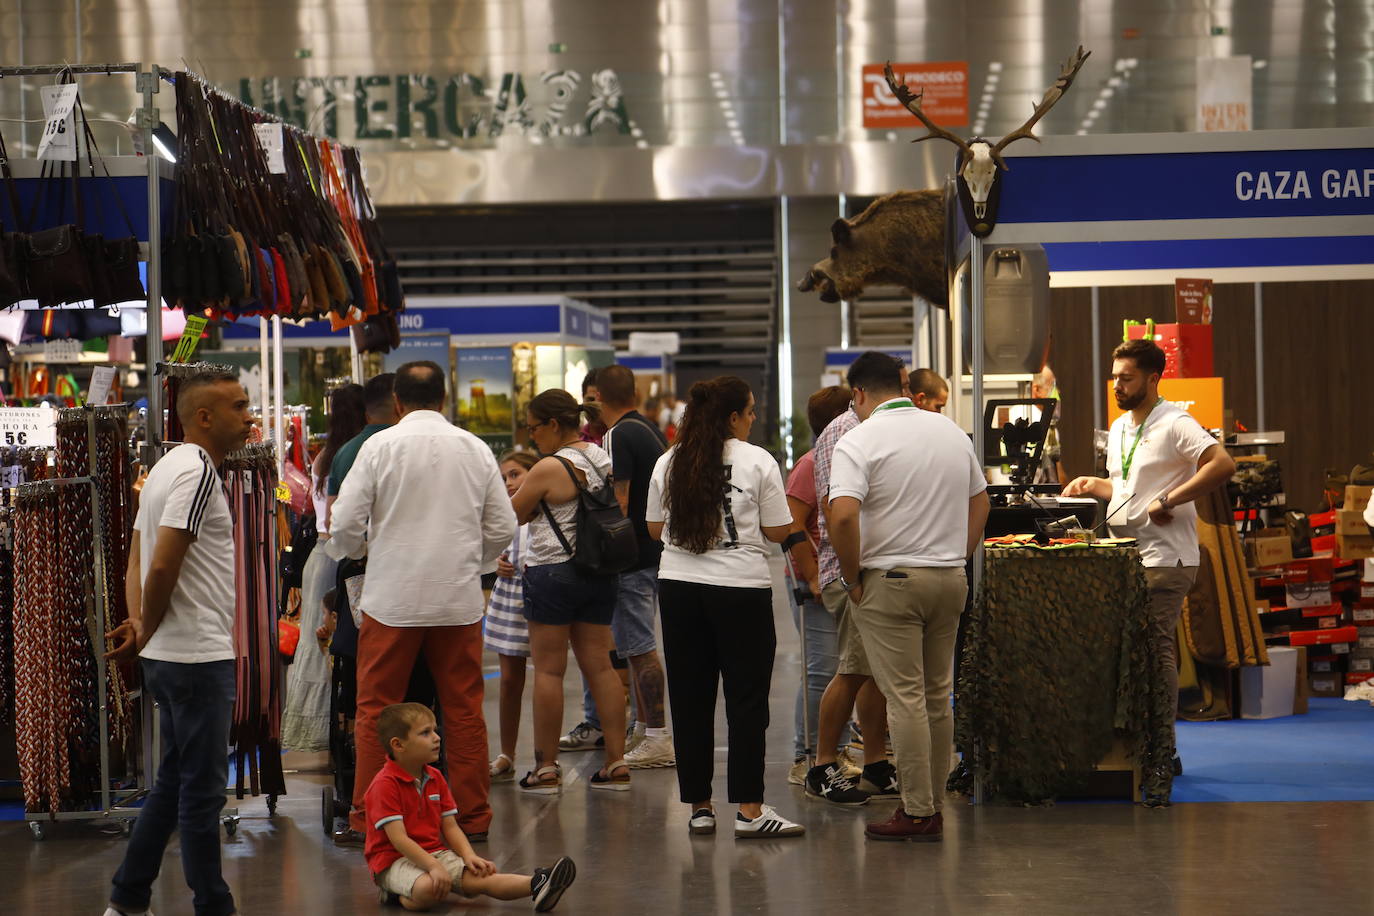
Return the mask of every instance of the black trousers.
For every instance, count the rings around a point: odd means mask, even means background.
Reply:
[[[776,645],[770,588],[727,587],[661,579],[659,596],[667,683],[672,718],[680,799],[689,804],[712,798],[716,695],[723,680],[728,728],[728,799],[732,804],[763,802],[766,731],[769,724],[769,691]]]

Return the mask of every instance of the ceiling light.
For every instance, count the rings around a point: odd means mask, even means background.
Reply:
[[[986,83],[994,85],[998,83],[1000,79],[999,73],[994,72],[990,72],[986,78]]]
[[[648,142],[644,140],[638,140],[635,144],[637,148],[642,149],[647,149],[649,146]]]
[[[1003,66],[1000,61],[991,61],[988,65],[988,69],[990,73],[1001,73]]]
[[[1110,99],[1114,94],[1115,90],[1111,87],[1107,87],[1102,90],[1100,94],[1102,99]]]
[[[1253,69],[1259,70],[1268,67],[1268,61],[1264,59],[1257,59],[1253,61]]]
[[[1119,87],[1122,83],[1121,77],[1117,76],[1112,76],[1107,82],[1107,86],[1114,88]]]
[[[1088,131],[1085,129],[1080,129],[1076,131],[1076,135],[1083,136],[1088,134]]]
[[[1098,98],[1100,99],[1095,100],[1092,107],[1094,111],[1099,111],[1104,110],[1107,104],[1104,99]]]

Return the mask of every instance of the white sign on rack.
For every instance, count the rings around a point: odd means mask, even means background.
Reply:
[[[265,152],[267,160],[269,173],[276,174],[285,174],[283,125],[279,122],[266,122],[254,124],[254,130],[259,144]]]
[[[109,404],[109,398],[116,375],[116,367],[100,366],[94,368],[86,402],[88,405],[97,406]]]
[[[678,332],[631,332],[629,336],[628,347],[630,353],[638,355],[666,355],[677,354],[680,350],[680,336]]]
[[[40,93],[47,121],[39,144],[38,158],[68,161],[75,161],[77,157],[73,113],[77,98],[78,86],[74,84],[49,85],[40,87]]]
[[[2,407],[0,411],[0,446],[56,447],[55,431],[57,412],[50,408],[18,408]]]

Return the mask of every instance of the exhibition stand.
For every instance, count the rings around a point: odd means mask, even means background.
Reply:
[[[1222,281],[1256,282],[1256,312],[1263,309],[1261,281],[1374,277],[1374,130],[1362,128],[1313,131],[1048,137],[1040,145],[1020,144],[1007,154],[1009,169],[1001,178],[995,229],[983,240],[967,234],[959,243],[960,261],[967,261],[971,310],[973,404],[957,406],[982,454],[984,431],[977,419],[985,398],[983,269],[987,252],[999,246],[1042,244],[1048,255],[1053,286],[1172,283],[1181,271]],[[998,580],[1007,559],[1001,550],[987,554],[982,601],[964,657],[959,704],[962,742],[979,783],[978,791],[1038,802],[1054,789],[1023,755],[1013,757],[1014,741],[1049,742],[1049,760],[1068,760],[1052,735],[1025,729],[1081,713],[1053,686],[1080,683],[1086,668],[1098,667],[1096,687],[1077,698],[1088,709],[1117,711],[1112,724],[1119,738],[1151,731],[1149,703],[1122,704],[1118,689],[1133,662],[1120,644],[1067,658],[1045,652],[1047,633],[1057,639],[1119,610],[1123,598],[1080,586],[1077,581],[1104,581],[1099,574],[1064,576],[1052,599],[1032,605],[1061,608],[1062,619],[1036,625],[1004,610],[1009,600]],[[980,703],[977,680],[1001,668],[982,652],[991,644],[1026,667],[1003,672],[1016,679],[1043,665],[1049,705],[1030,720],[1011,703]],[[1134,762],[1143,768],[1147,793],[1169,795],[1158,751],[1133,740]],[[1358,654],[1367,631],[1374,651],[1374,629],[1335,627],[1315,644],[1341,644]],[[1085,548],[1075,561],[1105,569],[1126,562],[1115,551]],[[1084,743],[1071,763],[1082,767],[1104,749],[1105,734],[1080,735]],[[1300,645],[1307,637],[1265,628],[1269,643]],[[1147,666],[1134,672],[1145,694],[1158,689]],[[1102,388],[1093,384],[1098,426],[1105,425]],[[1093,379],[1105,379],[1104,353],[1093,352]],[[1264,374],[1261,340],[1257,339],[1256,381]],[[1266,663],[1261,644],[1257,659],[1233,661],[1230,666]],[[1352,610],[1336,605],[1331,610],[1336,624]],[[1024,560],[1023,576],[1038,562],[1055,562],[1044,557]],[[1234,535],[1229,516],[1212,523]],[[1094,343],[1100,339],[1094,295]],[[1247,582],[1239,594],[1255,595]]]

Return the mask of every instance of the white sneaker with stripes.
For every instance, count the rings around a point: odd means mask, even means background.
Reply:
[[[805,834],[805,828],[784,818],[771,806],[764,804],[758,817],[749,820],[742,812],[737,813],[734,827],[736,838],[770,838],[799,836]]]

